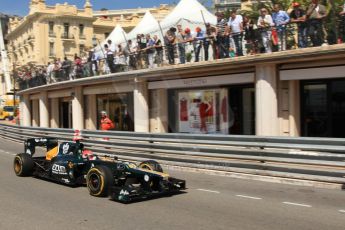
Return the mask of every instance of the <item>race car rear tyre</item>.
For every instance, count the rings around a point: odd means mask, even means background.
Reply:
[[[23,177],[32,175],[34,167],[34,162],[31,156],[27,154],[23,153],[19,154],[17,154],[14,159],[14,171],[17,176]]]
[[[148,160],[146,161],[142,161],[144,162],[140,163],[138,167],[143,169],[147,169],[149,170],[163,173],[163,170],[161,166],[157,161],[152,160]]]
[[[90,169],[87,174],[86,179],[87,187],[89,191],[90,195],[98,197],[104,197],[108,196],[109,190],[112,184],[112,173],[110,169],[108,167],[99,165],[95,167]]]

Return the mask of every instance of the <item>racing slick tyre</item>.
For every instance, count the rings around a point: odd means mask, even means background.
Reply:
[[[14,171],[17,176],[23,177],[32,175],[34,167],[34,162],[31,156],[27,154],[23,153],[19,154],[17,154],[14,159]]]
[[[99,165],[98,166],[91,168],[88,172],[86,178],[87,187],[89,191],[90,195],[98,197],[104,197],[108,196],[109,190],[112,184],[112,174],[111,170],[107,167]]]
[[[146,161],[142,161],[144,162],[140,163],[138,167],[142,169],[147,169],[149,170],[163,173],[163,170],[161,166],[157,161],[152,160],[148,160]]]

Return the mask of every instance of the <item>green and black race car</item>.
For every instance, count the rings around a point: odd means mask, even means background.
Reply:
[[[132,163],[119,161],[116,157],[99,157],[95,156],[89,151],[84,149],[83,144],[79,141],[58,143],[57,139],[53,138],[33,138],[25,141],[25,153],[16,154],[14,161],[14,171],[17,176],[34,176],[73,186],[77,186],[86,184],[90,194],[97,197],[102,197],[109,196],[114,200],[126,203],[136,200],[140,200],[148,198],[176,193],[186,189],[186,184],[184,180],[173,178],[163,172],[162,167],[156,162],[152,160],[142,162],[138,165]],[[34,157],[35,151],[37,146],[46,147],[47,151],[46,156],[40,157]]]

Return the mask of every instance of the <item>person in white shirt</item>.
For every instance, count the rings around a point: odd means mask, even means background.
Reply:
[[[106,57],[107,68],[108,67],[111,73],[115,73],[116,70],[114,62],[114,51],[109,48],[109,43],[104,45]]]
[[[49,61],[47,68],[47,82],[50,84],[56,81],[55,80],[54,78],[53,80],[53,78],[52,74],[53,76],[54,66],[55,66],[53,62],[51,64]]]
[[[265,53],[272,53],[272,46],[271,42],[272,36],[271,27],[274,26],[273,20],[271,16],[271,15],[268,14],[268,10],[266,8],[262,8],[261,10],[260,8],[260,15],[258,19],[257,25],[261,32],[260,32],[262,40],[263,45],[265,49]]]
[[[243,56],[242,42],[243,38],[243,18],[241,15],[237,15],[237,14],[236,10],[232,10],[228,22],[228,26],[230,27],[231,31],[231,36],[234,42],[236,50],[236,55],[239,56]]]

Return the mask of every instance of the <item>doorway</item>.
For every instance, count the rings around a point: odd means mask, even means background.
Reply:
[[[345,119],[344,121],[345,113],[345,80],[327,80],[323,81],[310,81],[302,82],[301,93],[302,128],[302,135],[309,137],[345,137]]]
[[[64,128],[68,129],[72,128],[72,103],[71,101],[67,101],[63,100],[61,101],[60,102],[60,128]]]

